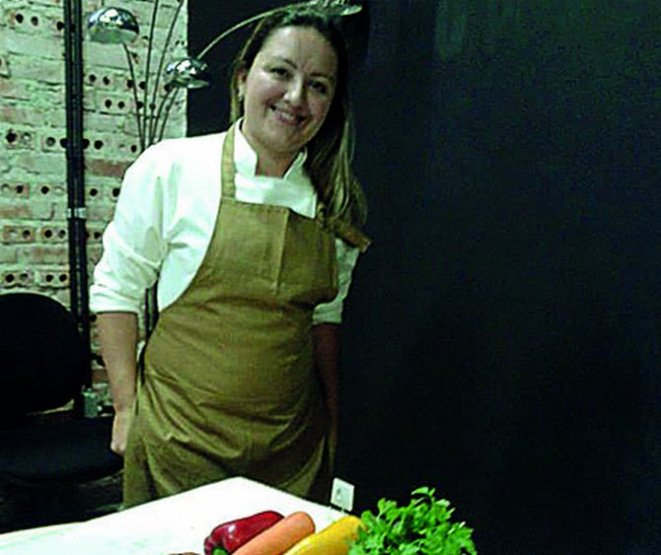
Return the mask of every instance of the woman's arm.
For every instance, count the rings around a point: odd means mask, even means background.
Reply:
[[[339,392],[338,378],[339,332],[342,315],[343,302],[347,295],[351,282],[352,272],[355,266],[359,252],[357,248],[350,247],[340,239],[336,239],[336,248],[338,267],[339,290],[335,299],[329,303],[317,305],[313,314],[313,337],[315,366],[322,386],[330,422],[332,452],[334,453],[337,444]]]
[[[330,420],[331,429],[336,433],[338,421],[338,365],[339,343],[339,326],[335,324],[323,323],[313,326],[313,337],[315,366],[319,376],[323,391]]]
[[[128,434],[132,420],[136,391],[137,362],[136,357],[138,334],[138,321],[136,313],[126,312],[107,312],[98,314],[97,326],[98,326],[101,351],[107,370],[115,412],[111,443],[111,449],[118,454],[123,455],[125,451]]]

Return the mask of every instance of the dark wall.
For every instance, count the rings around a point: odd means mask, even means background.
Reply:
[[[353,95],[357,127],[356,167],[372,207],[367,229],[375,243],[357,268],[343,328],[341,448],[337,474],[356,484],[358,508],[372,507],[379,496],[403,498],[417,485],[430,484],[457,507],[457,515],[473,526],[481,553],[660,553],[658,527],[661,516],[661,402],[660,351],[661,169],[659,165],[661,117],[661,5],[654,0],[548,0],[544,1],[502,0],[377,0],[364,2],[365,11],[346,22],[353,54]],[[190,134],[199,134],[226,126],[225,68],[242,35],[219,46],[212,59],[218,87],[189,94]],[[212,3],[190,3],[191,51],[198,51],[219,30],[277,3],[244,0],[217,14]]]

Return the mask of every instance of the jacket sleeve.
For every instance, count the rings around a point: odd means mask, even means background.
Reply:
[[[349,245],[341,239],[336,239],[336,245],[339,291],[335,299],[329,303],[319,304],[315,309],[313,315],[313,324],[330,323],[339,324],[342,320],[342,314],[344,301],[348,294],[352,279],[352,274],[360,252],[358,248]]]
[[[165,178],[168,172],[167,157],[161,154],[157,145],[144,152],[128,169],[123,180],[113,219],[106,228],[103,238],[103,254],[94,271],[94,279],[90,291],[90,308],[92,312],[122,311],[138,313],[144,298],[145,290],[156,281],[159,267],[166,251],[164,218],[168,212]]]

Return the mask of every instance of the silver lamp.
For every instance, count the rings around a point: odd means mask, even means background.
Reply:
[[[207,64],[195,58],[183,58],[169,63],[166,67],[165,72],[168,86],[192,89],[202,88],[210,85],[211,81],[211,77],[208,70]]]
[[[151,95],[149,102],[150,88],[149,78],[155,26],[160,0],[155,0],[152,13],[145,72],[144,100],[140,102],[138,96],[136,75],[132,56],[128,46],[139,36],[139,27],[136,18],[126,9],[108,6],[95,11],[87,17],[87,29],[91,41],[108,44],[121,44],[125,52],[129,71],[132,79],[136,121],[141,151],[152,144],[162,139],[171,108],[174,106],[177,94],[179,90],[201,88],[211,84],[211,76],[207,64],[202,60],[216,45],[229,35],[241,28],[274,14],[296,8],[307,7],[322,10],[329,15],[339,17],[351,15],[361,11],[362,6],[354,3],[350,0],[311,0],[290,4],[265,11],[242,21],[220,33],[196,56],[191,56],[172,61],[164,67],[166,54],[169,48],[176,22],[185,1],[180,0],[171,21],[162,51]],[[162,74],[165,79],[165,87],[159,98],[159,82]]]
[[[139,33],[139,27],[137,21],[131,12],[122,8],[108,7],[96,11],[88,17],[88,29],[91,39],[96,42],[113,44],[133,42],[137,37]]]

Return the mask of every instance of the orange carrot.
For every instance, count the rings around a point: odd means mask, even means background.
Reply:
[[[276,523],[269,528],[260,533],[238,549],[233,555],[279,555],[284,552],[309,535],[315,533],[315,525],[310,515],[303,511],[299,511],[289,515],[285,518]]]

